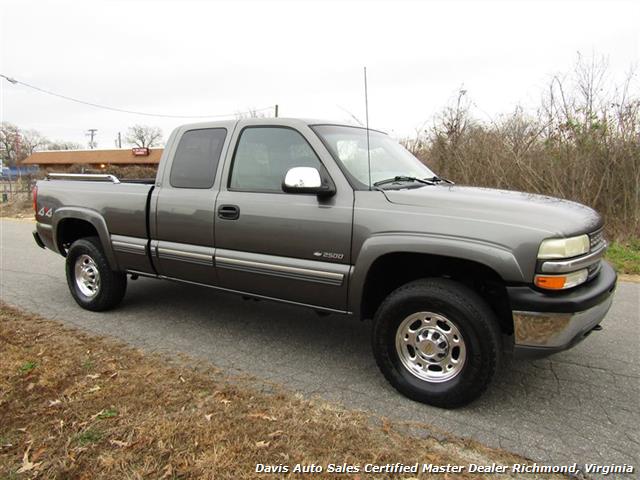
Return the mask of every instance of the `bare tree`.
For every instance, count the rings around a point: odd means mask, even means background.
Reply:
[[[0,157],[3,163],[14,167],[36,150],[46,145],[49,141],[38,132],[34,130],[22,130],[16,125],[3,121],[0,125]]]
[[[82,148],[83,146],[76,142],[60,140],[55,140],[57,141],[52,141],[46,144],[46,148],[49,150],[77,150]]]
[[[125,137],[125,141],[129,144],[133,146],[145,148],[145,147],[149,148],[150,147],[162,145],[162,138],[163,134],[161,129],[157,127],[146,126],[142,125],[134,125],[127,130]]]
[[[50,141],[36,130],[24,130],[21,135],[22,140],[21,144],[23,152],[25,156],[31,155],[33,152],[46,146]]]
[[[17,126],[7,122],[2,122],[0,125],[0,155],[3,165],[15,166],[17,161],[18,153],[20,142],[20,131]]]
[[[264,112],[255,108],[248,108],[246,112],[237,112],[235,115],[236,119],[241,120],[241,119],[252,118],[266,118],[267,116]]]

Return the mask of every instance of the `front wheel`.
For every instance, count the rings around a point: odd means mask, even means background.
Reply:
[[[66,274],[68,286],[75,301],[83,308],[93,311],[103,311],[118,306],[125,294],[127,282],[126,273],[113,271],[109,265],[98,237],[87,237],[75,241],[71,246],[67,254],[66,263]]]
[[[389,382],[399,391],[411,399],[443,408],[455,408],[466,404],[480,396],[490,383],[501,360],[501,334],[494,314],[487,304],[472,290],[457,282],[445,279],[424,279],[409,283],[395,290],[382,303],[375,315],[372,341],[374,354],[379,367]]]

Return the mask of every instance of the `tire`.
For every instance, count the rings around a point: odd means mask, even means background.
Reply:
[[[400,287],[391,293],[379,307],[374,317],[372,341],[374,356],[381,371],[394,388],[413,400],[444,408],[456,408],[467,404],[480,396],[489,385],[502,359],[502,348],[501,334],[495,314],[476,292],[457,282],[446,279],[419,279]]]
[[[127,280],[124,272],[113,271],[109,265],[98,237],[87,237],[78,240],[73,243],[68,251],[66,259],[66,276],[69,289],[74,299],[82,308],[93,311],[103,311],[116,307],[122,300],[126,291]]]

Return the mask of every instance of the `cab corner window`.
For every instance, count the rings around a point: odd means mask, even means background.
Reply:
[[[170,172],[170,185],[175,188],[183,188],[206,189],[213,186],[215,176],[225,138],[227,132],[225,128],[193,129],[183,134],[176,150]]]
[[[300,133],[293,129],[282,127],[247,127],[242,131],[234,157],[229,186],[230,190],[282,193],[282,181],[287,171],[294,167],[313,167],[321,170],[321,163],[311,147]]]

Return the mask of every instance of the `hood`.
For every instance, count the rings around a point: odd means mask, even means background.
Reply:
[[[384,190],[385,195],[392,204],[420,207],[430,214],[460,217],[489,223],[508,224],[542,231],[554,236],[567,236],[593,232],[602,226],[603,222],[599,214],[587,206],[574,202],[546,196],[512,191],[472,187],[439,185],[411,189],[395,190]]]

